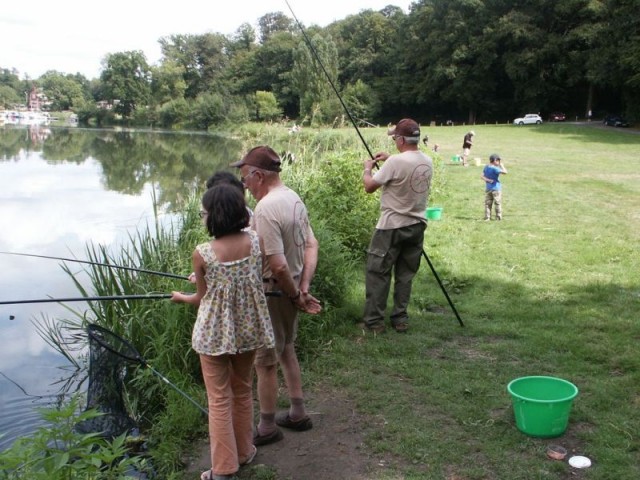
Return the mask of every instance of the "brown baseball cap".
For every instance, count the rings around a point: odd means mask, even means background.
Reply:
[[[420,137],[420,128],[417,122],[412,119],[408,118],[404,118],[399,121],[396,125],[388,130],[388,135],[397,135],[405,137]]]
[[[277,153],[269,146],[264,145],[253,148],[240,160],[229,165],[233,167],[239,168],[245,165],[253,166],[265,170],[277,172],[281,172],[281,160]]]

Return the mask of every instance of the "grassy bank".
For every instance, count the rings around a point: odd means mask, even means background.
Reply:
[[[379,478],[538,479],[575,478],[566,462],[550,462],[543,453],[550,441],[527,436],[517,431],[506,385],[514,378],[529,375],[556,375],[577,384],[580,392],[573,405],[567,432],[553,442],[591,458],[595,466],[579,473],[579,478],[638,478],[640,474],[639,408],[640,360],[636,347],[639,339],[640,276],[638,243],[640,232],[640,161],[637,154],[640,136],[612,129],[558,124],[539,127],[477,126],[472,154],[485,164],[490,153],[499,152],[510,173],[504,179],[504,221],[483,222],[481,167],[462,168],[457,164],[445,165],[444,191],[435,201],[444,207],[443,220],[429,224],[424,246],[467,326],[460,328],[426,263],[416,279],[411,307],[411,327],[408,336],[391,333],[375,337],[354,327],[363,299],[361,283],[352,290],[352,316],[333,339],[329,351],[304,370],[309,383],[328,381],[349,393],[360,413],[369,414],[376,427],[366,440],[371,453],[395,455],[395,471]],[[445,160],[459,152],[465,127],[440,127],[427,129],[431,142],[439,143]]]

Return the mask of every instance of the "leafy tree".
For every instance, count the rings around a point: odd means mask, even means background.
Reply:
[[[167,38],[163,37],[160,41],[161,48],[165,61],[171,61],[183,69],[183,78],[186,85],[185,98],[195,98],[202,92],[226,89],[222,81],[228,62],[227,49],[229,42],[223,34],[208,33],[201,35],[173,35]]]
[[[0,104],[5,108],[14,108],[15,105],[23,104],[25,101],[25,92],[27,92],[28,88],[27,82],[20,80],[15,69],[11,70],[6,68],[0,68]]]
[[[271,92],[257,91],[255,95],[256,113],[256,120],[260,121],[265,120],[270,121],[278,119],[282,116],[282,111],[278,105],[275,95]]]
[[[358,79],[355,84],[350,84],[345,87],[342,97],[351,115],[355,120],[366,121],[370,122],[378,116],[380,107],[380,103],[378,97],[371,87]]]
[[[299,109],[299,100],[291,85],[291,73],[294,63],[294,52],[300,38],[289,32],[280,31],[275,33],[254,52],[251,63],[252,69],[247,78],[250,83],[246,86],[252,88],[246,92],[254,92],[260,90],[273,92],[286,115],[294,117],[298,115]]]
[[[217,93],[203,93],[196,98],[192,106],[191,113],[191,123],[195,128],[207,130],[212,125],[220,124],[224,122],[228,109],[223,96]]]
[[[337,100],[334,92],[325,74],[326,73],[335,87],[339,88],[338,81],[337,50],[330,36],[326,38],[319,34],[309,37],[311,48],[304,42],[300,42],[294,53],[294,67],[291,73],[291,80],[294,91],[300,98],[300,114],[312,120],[324,122],[341,114],[340,104],[336,104]]]
[[[173,60],[168,59],[162,62],[160,66],[151,68],[152,74],[151,89],[153,97],[156,101],[161,104],[172,100],[183,99],[186,91],[187,87],[184,77],[184,68]]]
[[[281,12],[271,12],[273,13],[268,13],[259,18],[258,22],[260,34],[260,43],[263,44],[267,42],[271,37],[271,36],[277,32],[286,32],[291,33],[294,31],[295,27],[292,20]]]
[[[397,61],[406,68],[398,76],[397,90],[406,104],[413,97],[425,103],[438,99],[445,104],[452,104],[458,109],[467,111],[469,122],[475,122],[476,112],[489,108],[495,99],[494,89],[497,84],[495,76],[496,48],[490,37],[483,36],[483,28],[487,25],[489,16],[485,2],[478,0],[424,0],[415,6],[409,29],[398,42]]]
[[[13,108],[14,105],[21,103],[22,99],[21,98],[17,91],[8,85],[4,85],[0,84],[0,105],[2,108],[9,109]]]
[[[255,47],[256,39],[256,33],[254,28],[249,23],[243,23],[235,32],[231,37],[229,44],[229,51],[231,55],[235,54],[240,51],[250,51]]]
[[[166,127],[179,126],[185,123],[188,117],[189,111],[189,106],[187,101],[183,98],[171,100],[163,104],[160,108],[159,117],[161,126]]]
[[[340,79],[345,83],[354,83],[359,80],[371,85],[375,80],[387,74],[385,58],[389,53],[396,51],[397,46],[395,42],[397,35],[397,29],[401,24],[404,15],[399,7],[390,7],[387,14],[394,16],[390,17],[381,11],[365,10],[356,15],[352,15],[343,20],[330,25],[327,29],[335,40],[338,49],[340,60]]]
[[[24,87],[24,82],[20,81],[19,77],[15,71],[5,68],[0,68],[0,85],[4,85],[11,88],[17,92],[21,91]]]
[[[603,92],[601,101],[610,111],[619,110],[626,110],[632,117],[640,118],[640,34],[640,19],[636,13],[638,5],[638,1],[616,0],[605,2],[598,2],[598,6],[602,9],[592,27],[597,39],[591,49],[586,68],[588,80]]]
[[[129,51],[107,55],[101,77],[104,89],[104,94],[107,99],[114,101],[114,111],[126,118],[130,117],[138,104],[146,104],[150,98],[150,69],[147,63],[145,55],[142,51]]]
[[[67,74],[63,74],[56,71],[48,71],[39,78],[39,83],[44,93],[51,102],[51,109],[57,111],[68,110],[80,107],[89,100],[89,92],[83,88],[83,84],[79,82],[76,76]]]

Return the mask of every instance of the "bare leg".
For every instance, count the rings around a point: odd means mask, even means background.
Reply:
[[[285,345],[279,360],[282,368],[290,399],[303,399],[301,372],[294,345],[295,344],[291,343]],[[306,416],[303,402],[301,405],[291,405],[290,415],[294,421]]]
[[[276,427],[274,420],[276,409],[278,384],[277,386],[277,365],[262,366],[256,365],[257,380],[257,389],[260,408],[260,421],[258,427],[258,433],[261,435],[266,435],[274,431]]]

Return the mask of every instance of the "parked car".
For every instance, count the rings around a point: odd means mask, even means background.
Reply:
[[[630,126],[629,122],[620,116],[618,115],[608,115],[603,119],[603,123],[605,126],[622,127],[628,127]]]
[[[554,112],[549,114],[549,121],[552,122],[556,122],[565,121],[566,117],[564,113],[560,112]]]
[[[526,114],[525,116],[520,118],[516,118],[513,122],[513,124],[517,125],[534,124],[542,124],[543,121],[539,114]]]

